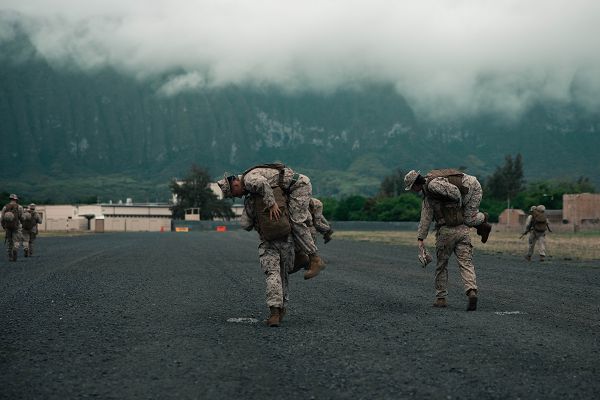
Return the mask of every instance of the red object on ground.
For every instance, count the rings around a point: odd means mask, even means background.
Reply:
[[[227,231],[227,227],[225,226],[217,226],[216,229],[216,231],[220,232],[224,232]]]

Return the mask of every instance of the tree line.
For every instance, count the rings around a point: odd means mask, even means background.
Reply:
[[[562,195],[566,193],[595,193],[595,187],[586,176],[573,180],[541,180],[525,182],[523,159],[520,154],[505,156],[504,164],[497,167],[491,175],[484,178],[478,177],[484,190],[484,194],[480,209],[489,213],[491,221],[495,222],[502,211],[508,207],[526,210],[533,205],[544,204],[547,209],[562,209]],[[383,178],[378,193],[371,197],[356,195],[339,198],[319,198],[323,201],[325,217],[331,220],[344,221],[419,221],[421,206],[421,196],[404,190],[404,176],[406,172],[399,168]],[[178,202],[171,207],[175,219],[184,219],[186,208],[200,208],[201,219],[232,218],[231,201],[227,199],[219,199],[210,189],[209,185],[212,180],[207,169],[193,165],[182,180],[172,180],[169,186],[172,193],[176,195]],[[456,168],[465,171],[464,167]]]

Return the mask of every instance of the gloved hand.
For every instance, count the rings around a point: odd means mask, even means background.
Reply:
[[[331,237],[334,232],[333,230],[330,230],[323,235],[324,241],[325,244],[329,242],[331,239]]]

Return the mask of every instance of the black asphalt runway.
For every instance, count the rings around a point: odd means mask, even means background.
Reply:
[[[480,296],[478,311],[469,313],[455,261],[451,260],[449,309],[434,309],[433,264],[422,270],[413,248],[335,240],[320,247],[329,267],[314,280],[303,281],[302,272],[291,276],[291,305],[283,325],[269,329],[264,323],[268,313],[264,297],[264,281],[257,259],[258,238],[254,232],[212,232],[103,234],[74,237],[39,237],[35,257],[9,263],[4,252],[0,264],[0,398],[5,399],[66,399],[85,398],[114,399],[486,399],[597,399],[600,395],[600,262],[548,261],[527,263],[513,256],[475,254]]]

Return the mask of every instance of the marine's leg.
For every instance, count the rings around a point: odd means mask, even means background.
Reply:
[[[449,258],[453,251],[454,245],[452,236],[448,234],[447,228],[443,227],[436,233],[436,266],[434,279],[436,292],[436,302],[433,306],[445,306],[447,294],[448,274],[447,267],[449,260]]]
[[[468,302],[467,311],[475,311],[477,304],[477,296],[478,290],[476,282],[475,268],[473,262],[473,249],[467,226],[457,228],[457,240],[454,252],[456,256],[465,292],[468,297]]]

